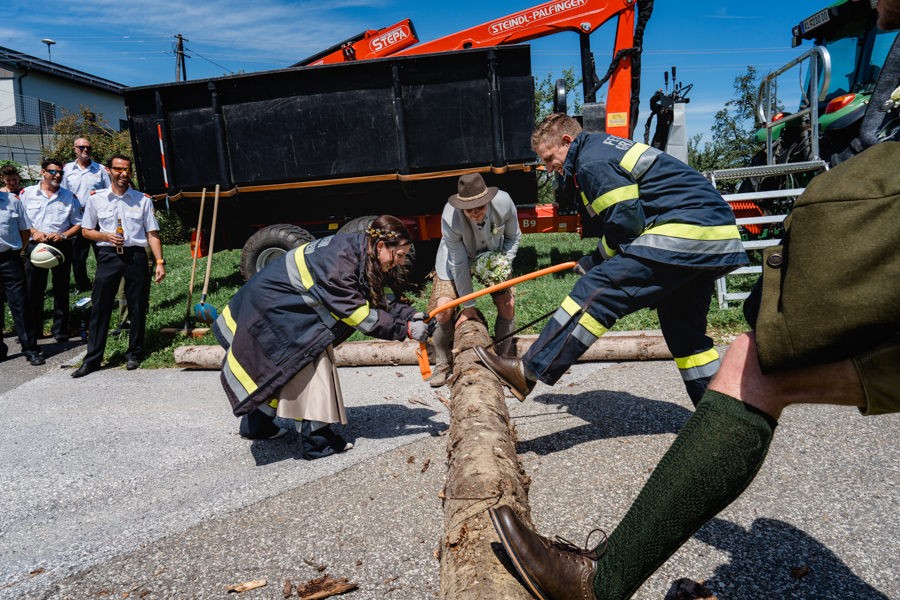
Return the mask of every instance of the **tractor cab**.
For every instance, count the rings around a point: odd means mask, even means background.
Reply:
[[[883,32],[876,27],[875,1],[841,0],[805,18],[792,29],[793,47],[799,46],[806,40],[813,42],[813,47],[801,56],[765,78],[760,90],[759,117],[764,127],[757,132],[757,139],[762,143],[767,143],[767,136],[776,143],[770,163],[822,159],[833,166],[855,153],[850,147],[860,135],[860,127],[882,71],[895,44],[898,32]],[[778,77],[796,67],[801,68],[803,82],[796,114],[803,113],[802,117],[793,119],[784,107],[790,104],[778,94]]]

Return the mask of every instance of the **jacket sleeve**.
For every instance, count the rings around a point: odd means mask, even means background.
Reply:
[[[364,293],[362,285],[358,280],[359,260],[349,252],[341,252],[316,265],[316,284],[313,289],[324,307],[338,320],[368,336],[386,339],[404,339],[406,335],[406,319],[400,318],[387,310],[380,310],[371,305]]]
[[[473,289],[471,274],[471,265],[469,255],[465,246],[461,229],[464,225],[462,219],[466,219],[461,212],[451,208],[451,210],[445,210],[442,216],[442,239],[446,246],[448,253],[448,270],[451,278],[455,285],[459,297],[472,293]],[[475,305],[475,301],[473,300],[463,304],[464,309]]]
[[[519,223],[517,210],[513,201],[509,195],[504,192],[498,192],[505,195],[500,206],[503,217],[504,237],[500,252],[504,254],[511,264],[517,253],[522,238],[522,234]]]
[[[601,243],[605,248],[608,256],[617,251],[621,245],[629,243],[639,236],[646,227],[645,215],[641,204],[637,182],[628,174],[616,165],[604,160],[595,160],[579,166],[577,177],[580,199],[590,216],[601,221],[603,232]]]

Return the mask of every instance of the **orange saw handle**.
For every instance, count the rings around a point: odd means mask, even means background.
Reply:
[[[523,282],[553,273],[574,268],[578,264],[574,260],[547,267],[531,273],[516,277],[461,297],[437,307],[426,315],[426,320],[430,320],[438,313],[455,307],[470,300],[508,288]],[[430,362],[425,342],[420,344],[416,352],[423,380],[431,376]]]
[[[420,342],[419,347],[416,351],[416,354],[423,379],[424,381],[431,377],[432,373],[430,366],[430,360],[427,351],[427,347],[425,342]]]
[[[578,264],[574,261],[571,261],[544,268],[537,271],[513,278],[497,284],[490,286],[478,291],[471,293],[435,308],[425,317],[429,319],[433,317],[438,313],[455,307],[470,300],[489,294],[506,289],[523,282],[549,274],[573,268]]]

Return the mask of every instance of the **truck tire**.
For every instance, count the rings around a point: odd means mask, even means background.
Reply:
[[[438,244],[439,240],[414,242],[409,254],[410,266],[407,267],[407,279],[415,286],[420,286],[433,269]],[[347,222],[338,230],[337,234],[365,232],[377,217],[372,215],[355,218]]]
[[[315,240],[314,236],[304,229],[295,225],[281,224],[276,224],[261,229],[252,235],[244,245],[242,251],[240,265],[241,273],[245,280],[249,280],[252,276],[271,262],[291,250],[303,244]]]
[[[377,217],[374,215],[357,217],[349,221],[340,227],[337,232],[338,234],[353,233],[358,233],[365,232]]]

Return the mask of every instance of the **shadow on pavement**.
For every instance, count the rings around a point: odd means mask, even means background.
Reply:
[[[551,406],[555,406],[588,423],[531,439],[518,442],[518,453],[532,452],[543,455],[573,447],[584,442],[601,439],[670,433],[678,433],[691,414],[690,410],[676,404],[640,397],[624,392],[603,391],[599,390],[575,395],[559,394],[544,394],[534,397],[534,401]]]
[[[412,408],[391,404],[382,404],[354,407],[346,407],[348,422],[346,426],[333,425],[332,428],[350,442],[355,442],[357,438],[386,439],[423,434],[435,437],[448,428],[447,424],[431,419],[439,413],[429,408]],[[299,429],[292,420],[278,418],[276,422],[279,426],[289,428],[289,434],[274,440],[254,440],[250,445],[250,450],[258,467],[289,459],[304,459]]]
[[[755,520],[749,530],[726,520],[714,518],[694,535],[697,539],[730,554],[730,561],[718,567],[713,576],[703,584],[721,600],[756,600],[762,598],[784,598],[818,600],[829,598],[852,598],[856,600],[889,600],[887,596],[860,579],[834,552],[805,532],[787,523],[778,520],[761,518]],[[895,565],[889,564],[884,567],[890,570]]]

